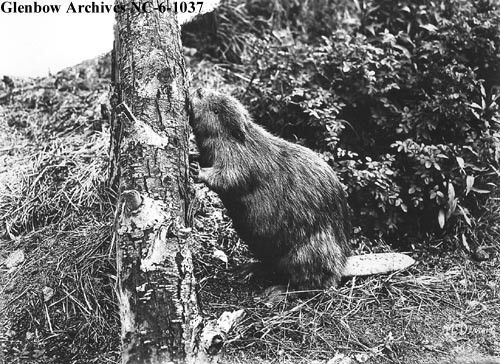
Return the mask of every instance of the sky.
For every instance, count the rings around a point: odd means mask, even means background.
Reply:
[[[113,45],[113,36],[114,12],[106,13],[86,13],[80,14],[66,13],[70,0],[7,0],[7,4],[4,9],[12,8],[13,4],[23,5],[36,3],[40,5],[61,5],[60,13],[40,13],[36,14],[18,13],[7,13],[1,10],[1,6],[6,0],[0,0],[0,77],[4,75],[17,76],[46,76],[50,73],[54,73],[66,67],[71,66],[105,53],[111,50]],[[202,12],[207,12],[213,9],[219,1],[215,0],[204,0]],[[98,5],[113,5],[115,1],[109,0],[93,0]],[[71,2],[76,5],[83,5],[90,4],[92,0],[79,0]],[[180,22],[186,22],[190,20],[190,16],[183,16]]]

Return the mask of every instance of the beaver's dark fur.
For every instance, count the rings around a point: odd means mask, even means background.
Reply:
[[[287,277],[292,286],[302,289],[323,288],[336,284],[340,276],[350,250],[350,225],[345,194],[332,168],[315,153],[307,148],[288,142],[272,135],[254,123],[243,105],[234,98],[208,89],[201,89],[192,94],[190,120],[200,154],[200,169],[199,178],[219,195],[233,222],[236,231],[257,258],[268,267]]]

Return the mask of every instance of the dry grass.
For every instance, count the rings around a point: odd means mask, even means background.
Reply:
[[[256,360],[265,363],[328,363],[338,363],[342,360],[371,363],[470,363],[470,354],[476,360],[493,355],[500,356],[500,273],[498,257],[476,263],[460,251],[445,251],[444,247],[435,250],[431,245],[420,247],[414,255],[419,263],[405,272],[348,280],[335,289],[314,292],[288,293],[281,301],[270,305],[262,293],[272,282],[263,277],[257,277],[249,281],[238,281],[233,269],[248,259],[248,253],[231,228],[230,220],[221,210],[220,201],[204,187],[198,187],[198,193],[203,203],[195,220],[196,236],[201,245],[200,250],[194,254],[202,306],[206,315],[216,318],[222,312],[244,308],[248,316],[235,331],[226,348],[225,363],[252,363]],[[213,254],[217,250],[223,250],[229,258],[227,265]],[[357,253],[369,252],[371,248],[361,244]]]
[[[201,243],[199,249],[194,255],[201,302],[205,315],[216,318],[223,312],[244,308],[247,316],[235,331],[226,348],[224,363],[321,363],[325,364],[354,363],[399,363],[412,364],[477,363],[490,356],[500,357],[500,281],[498,233],[500,213],[498,199],[493,196],[488,200],[483,217],[479,220],[471,236],[484,237],[478,245],[494,244],[489,260],[475,262],[461,244],[443,243],[439,240],[423,242],[417,246],[412,254],[418,263],[407,271],[390,275],[359,278],[345,282],[340,287],[328,291],[286,295],[282,301],[271,306],[266,303],[262,292],[273,283],[264,277],[257,277],[249,282],[239,281],[232,270],[248,260],[249,255],[244,245],[235,234],[219,200],[204,187],[198,185],[196,190],[203,205],[195,219],[196,240]],[[235,76],[230,69],[211,67],[205,62],[200,71],[194,68],[195,78],[202,79],[201,83],[219,88],[226,78]],[[391,248],[383,244],[358,240],[356,254],[385,251]],[[227,265],[213,254],[221,249],[229,259]],[[224,85],[225,92],[233,91],[230,86]],[[500,358],[489,361],[500,363]]]
[[[258,296],[266,282],[234,282],[231,275],[221,266],[210,277],[205,276],[201,291],[201,295],[205,310],[216,317],[220,312],[245,307],[248,317],[238,329],[228,348],[227,363],[233,362],[242,355],[247,358],[255,357],[273,362],[309,363],[313,360],[326,361],[340,354],[362,362],[377,363],[419,363],[432,362],[431,357],[449,357],[464,344],[477,355],[500,355],[500,343],[498,339],[500,323],[500,300],[498,295],[500,288],[500,272],[496,266],[498,259],[477,266],[461,257],[449,257],[457,265],[448,269],[439,265],[439,259],[419,264],[408,272],[348,281],[338,288],[322,292],[309,292],[298,297],[292,293],[286,296],[283,301],[270,307]]]
[[[0,109],[0,132],[4,147],[0,148],[0,180],[10,182],[0,190],[0,261],[13,251],[22,249],[27,259],[13,271],[0,266],[0,342],[7,363],[115,363],[119,361],[119,323],[114,291],[115,277],[114,254],[111,239],[112,208],[104,188],[108,135],[104,132],[91,131],[90,122],[97,117],[91,112],[77,129],[70,121],[79,120],[83,110],[95,110],[105,89],[100,82],[94,82],[95,88],[90,90],[74,89],[80,73],[76,72],[65,78],[72,91],[48,91],[38,83],[25,84],[26,90],[18,93],[13,103]],[[202,207],[194,221],[198,247],[194,254],[201,304],[207,317],[217,317],[222,312],[244,308],[247,314],[246,320],[235,329],[226,346],[225,363],[328,363],[460,363],[465,352],[477,358],[483,355],[500,355],[500,275],[498,254],[481,263],[472,261],[459,250],[445,251],[446,246],[419,246],[414,254],[419,263],[406,272],[346,281],[336,289],[287,295],[273,305],[267,304],[260,293],[272,283],[264,277],[257,277],[249,282],[237,280],[231,269],[248,260],[248,251],[235,234],[219,200],[204,187],[197,187]],[[481,221],[491,237],[498,236],[499,201],[492,198]],[[206,72],[209,68],[216,74],[225,70],[210,68],[205,64],[193,72],[209,83],[222,84],[222,78]],[[224,251],[229,260],[227,264],[213,255],[216,250]],[[371,247],[361,243],[357,253],[371,251]]]
[[[103,193],[99,189],[104,185],[105,167],[105,156],[103,152],[107,149],[108,136],[96,133],[85,137],[81,135],[74,135],[44,143],[43,149],[33,150],[30,156],[30,168],[17,176],[17,183],[11,187],[7,186],[0,209],[0,219],[6,222],[9,231],[15,235],[25,231],[34,231],[42,227],[52,224],[67,224],[68,216],[72,215],[85,216],[89,212],[91,217],[104,214],[103,208],[110,209],[102,199]]]
[[[8,247],[2,246],[2,250],[21,249],[25,252],[26,260],[16,271],[8,276],[1,294],[10,298],[6,305],[5,312],[10,319],[6,336],[9,346],[5,356],[12,360],[31,360],[38,359],[40,363],[52,360],[62,363],[77,359],[81,362],[90,362],[99,358],[117,359],[118,331],[117,307],[114,297],[114,257],[109,255],[110,227],[106,224],[96,222],[92,225],[81,225],[72,230],[61,231],[54,225],[23,236],[18,241],[10,243]]]
[[[25,257],[24,263],[13,269],[0,268],[1,287],[0,292],[1,321],[0,340],[6,361],[14,363],[110,363],[118,361],[119,323],[114,291],[115,277],[115,257],[111,241],[112,207],[105,189],[106,170],[109,135],[105,132],[93,131],[103,95],[106,91],[106,83],[90,72],[95,65],[91,62],[82,69],[75,68],[58,75],[58,79],[64,79],[65,86],[55,87],[55,78],[17,83],[19,89],[10,103],[2,107],[0,125],[1,136],[8,148],[2,156],[3,168],[0,179],[7,182],[0,191],[0,226],[3,237],[0,241],[0,257],[4,258],[14,251],[23,250]],[[13,148],[20,143],[24,148]]]

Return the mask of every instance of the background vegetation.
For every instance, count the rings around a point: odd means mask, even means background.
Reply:
[[[500,231],[491,220],[498,222],[497,182],[499,175],[500,140],[500,117],[498,103],[500,92],[500,7],[496,1],[405,0],[396,2],[388,0],[369,1],[321,0],[299,1],[227,0],[218,11],[185,28],[183,36],[185,45],[196,48],[201,58],[209,58],[225,70],[226,81],[234,85],[234,93],[250,108],[255,120],[277,134],[315,149],[336,169],[346,186],[357,232],[370,238],[381,237],[388,241],[411,243],[427,236],[456,240],[467,249],[499,241]]]
[[[289,294],[281,302],[267,302],[264,289],[274,283],[261,278],[241,282],[231,269],[248,261],[250,255],[236,235],[219,199],[203,185],[196,185],[197,211],[192,232],[197,243],[193,253],[201,304],[205,317],[218,318],[222,312],[244,308],[248,318],[231,333],[222,363],[384,363],[431,364],[486,362],[488,356],[500,356],[500,279],[498,245],[500,237],[500,205],[497,185],[499,164],[499,6],[493,1],[459,1],[229,0],[218,10],[185,27],[183,37],[195,57],[187,56],[194,86],[202,84],[232,92],[246,103],[258,122],[277,134],[315,149],[338,171],[348,191],[359,243],[357,252],[392,250],[380,240],[410,244],[417,263],[405,272],[351,279],[337,287],[301,298]],[[115,294],[116,272],[112,234],[113,208],[106,186],[109,104],[110,56],[81,64],[44,78],[25,80],[5,78],[0,83],[0,317],[0,360],[9,363],[120,363],[119,320]],[[480,261],[468,259],[468,250]]]

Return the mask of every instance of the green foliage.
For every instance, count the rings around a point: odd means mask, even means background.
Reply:
[[[241,83],[241,76],[233,80],[239,85],[240,96],[251,109],[256,121],[286,138],[306,145],[320,152],[339,173],[347,188],[355,222],[368,235],[411,237],[452,230],[456,225],[471,232],[489,191],[493,191],[499,172],[500,142],[500,113],[497,100],[500,94],[500,8],[494,1],[403,1],[353,1],[354,7],[335,7],[327,2],[315,1],[316,7],[302,9],[294,22],[291,17],[294,2],[275,1],[270,15],[261,9],[259,14],[281,19],[271,33],[274,37],[261,37],[241,59],[247,82]],[[316,12],[328,13],[328,8],[336,14],[337,24],[321,23],[321,30],[314,27]],[[263,0],[250,2],[249,15]]]

